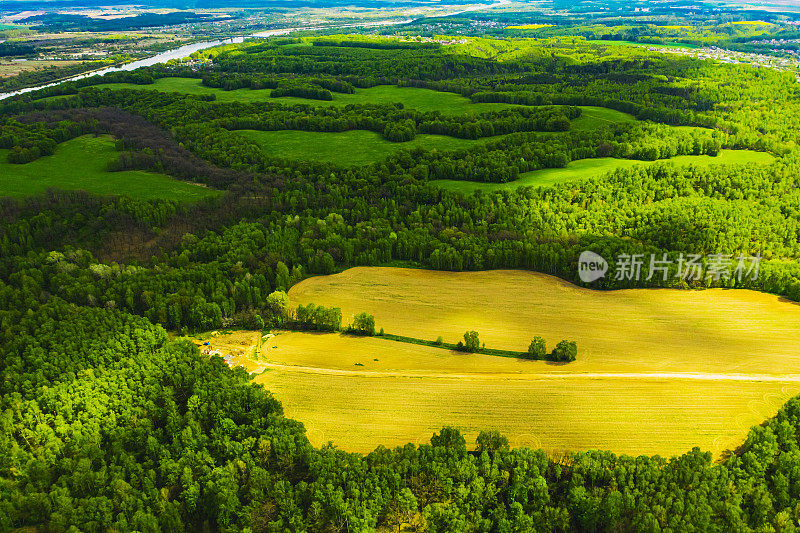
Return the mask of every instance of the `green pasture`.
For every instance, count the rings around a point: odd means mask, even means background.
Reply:
[[[165,175],[141,171],[108,172],[107,165],[119,155],[110,136],[95,136],[87,135],[61,143],[53,154],[26,164],[12,164],[7,162],[8,150],[0,150],[0,196],[18,197],[38,194],[49,188],[68,190],[80,190],[103,195],[125,195],[139,199],[166,199],[190,202],[218,194],[218,191],[180,181]]]
[[[477,190],[491,192],[501,190],[514,190],[521,186],[549,186],[559,183],[575,180],[596,177],[608,172],[623,168],[628,168],[638,165],[649,165],[668,162],[673,164],[707,166],[718,164],[743,164],[747,163],[768,164],[774,160],[773,156],[767,153],[744,150],[725,150],[715,157],[705,155],[695,156],[678,156],[669,160],[645,161],[610,158],[583,159],[571,162],[564,168],[543,169],[525,173],[520,175],[519,179],[506,183],[483,183],[455,180],[436,180],[431,182],[444,189],[471,193]]]
[[[338,133],[296,131],[292,130],[270,131],[240,130],[236,132],[259,144],[264,152],[271,156],[289,159],[334,163],[345,166],[370,164],[384,159],[398,150],[419,147],[429,150],[436,149],[443,151],[468,148],[479,142],[485,142],[489,139],[473,140],[460,139],[447,136],[418,134],[412,141],[400,143],[389,142],[377,133],[361,130],[354,130]]]
[[[401,103],[407,108],[425,112],[430,111],[438,111],[447,115],[464,115],[505,109],[519,106],[513,104],[497,103],[473,103],[467,98],[458,94],[427,89],[386,85],[356,90],[354,94],[333,93],[334,97],[332,101],[315,100],[293,97],[270,98],[271,89],[252,90],[247,88],[228,91],[203,86],[200,79],[186,78],[160,78],[150,85],[139,85],[127,83],[113,83],[97,85],[97,88],[151,90],[189,94],[207,95],[214,94],[218,102],[260,102],[269,101],[288,104],[302,104],[318,106],[357,104],[388,104]],[[584,116],[574,121],[577,127],[584,129],[606,122],[630,121],[635,119],[630,115],[605,108],[584,106]]]

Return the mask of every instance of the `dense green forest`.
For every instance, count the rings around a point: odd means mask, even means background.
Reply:
[[[288,46],[269,41],[220,48],[202,68],[163,66],[65,84],[0,104],[0,148],[9,149],[9,162],[20,165],[50,154],[60,142],[89,133],[114,135],[120,155],[111,170],[152,170],[226,191],[224,195],[195,203],[96,196],[69,190],[0,202],[0,531],[36,526],[43,531],[370,531],[380,527],[424,531],[794,531],[800,519],[800,402],[793,400],[719,464],[697,449],[675,458],[617,456],[606,452],[569,453],[556,458],[527,448],[510,450],[504,436],[486,431],[470,444],[453,428],[443,428],[426,445],[377,450],[365,456],[310,446],[301,423],[283,417],[281,404],[239,371],[181,341],[169,341],[167,332],[282,325],[286,314],[269,296],[315,274],[329,274],[354,265],[408,264],[453,271],[517,267],[552,274],[578,283],[577,260],[582,251],[591,250],[610,260],[612,272],[622,254],[761,256],[758,279],[717,278],[705,270],[701,278],[603,279],[597,288],[743,286],[800,301],[800,86],[792,74],[584,43],[521,41],[497,59],[482,59],[476,49],[492,46],[491,39],[459,45],[350,45],[328,37],[311,46]],[[345,166],[285,159],[236,133],[240,129],[338,132],[365,128],[397,143],[423,132],[491,140],[460,151],[402,150],[371,166]],[[777,158],[771,165],[676,166],[667,161],[549,187],[470,195],[445,191],[430,182],[440,178],[507,183],[528,170],[562,167],[572,160],[609,157],[654,161],[688,154],[715,154],[726,148],[769,152]],[[331,108],[322,97],[385,84],[456,93],[476,101],[512,104],[506,109],[453,116],[395,105],[360,103]],[[212,96],[157,92],[147,87],[162,77],[190,77],[217,89],[274,88],[309,102],[219,102]],[[637,121],[573,129],[581,106],[601,106],[635,115]],[[109,81],[136,83],[140,88],[115,90],[98,86]],[[330,317],[305,319],[323,329]]]

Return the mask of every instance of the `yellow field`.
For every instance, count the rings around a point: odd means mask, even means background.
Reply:
[[[555,26],[551,24],[528,24],[526,25],[521,25],[507,26],[506,29],[520,29],[524,30],[529,29],[538,29]]]
[[[684,453],[696,445],[717,455],[742,443],[749,428],[774,415],[785,401],[800,392],[800,383],[725,382],[615,379],[550,379],[528,380],[497,376],[412,377],[352,375],[296,370],[274,369],[255,378],[283,403],[286,415],[304,422],[310,439],[317,447],[331,441],[341,449],[367,453],[381,444],[391,447],[409,443],[427,443],[433,433],[445,425],[458,426],[471,446],[480,429],[496,429],[508,437],[512,446],[527,446],[552,451],[600,449],[629,454],[660,454],[666,456]]]
[[[782,403],[800,392],[800,307],[771,295],[739,290],[682,291],[666,290],[589,291],[545,275],[515,271],[451,273],[389,268],[355,268],[338,275],[307,279],[289,292],[294,304],[311,302],[342,307],[345,321],[361,310],[375,314],[377,326],[391,333],[455,342],[466,329],[476,329],[488,347],[524,350],[533,335],[542,335],[550,346],[564,338],[579,342],[578,362],[564,365],[463,353],[372,338],[358,338],[332,334],[282,333],[262,345],[259,360],[248,365],[250,371],[265,371],[255,378],[283,402],[287,415],[304,422],[315,445],[331,441],[343,449],[366,452],[378,446],[427,441],[432,433],[446,424],[458,426],[472,441],[480,429],[497,429],[509,436],[512,444],[540,447],[550,451],[597,448],[632,454],[679,454],[697,445],[718,455],[742,442],[747,430],[775,413]]]
[[[772,295],[751,291],[718,289],[703,291],[651,290],[591,291],[553,277],[525,271],[441,272],[409,269],[360,267],[332,276],[310,278],[290,289],[292,304],[313,302],[320,305],[341,307],[345,323],[357,312],[366,311],[375,316],[376,326],[390,333],[433,340],[440,335],[448,342],[457,342],[466,330],[475,329],[487,347],[524,351],[535,334],[544,337],[550,346],[563,339],[578,341],[579,360],[569,365],[569,372],[667,372],[674,371],[776,374],[800,372],[800,307]]]

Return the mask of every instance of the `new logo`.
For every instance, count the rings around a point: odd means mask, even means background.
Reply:
[[[608,263],[603,257],[591,251],[584,251],[580,256],[578,262],[578,271],[580,279],[585,283],[591,283],[604,277],[608,270]]]

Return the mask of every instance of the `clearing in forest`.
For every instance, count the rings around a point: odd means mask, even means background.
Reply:
[[[216,190],[177,180],[166,175],[141,171],[108,172],[108,165],[119,156],[111,137],[106,135],[98,136],[84,135],[58,145],[54,154],[25,164],[12,164],[7,162],[8,150],[0,150],[0,196],[23,196],[39,194],[50,188],[65,190],[81,190],[100,195],[124,195],[139,199],[165,199],[190,202],[219,194]]]
[[[255,370],[266,370],[256,378],[283,401],[288,415],[304,422],[315,445],[331,440],[344,449],[367,452],[380,444],[393,445],[416,439],[423,441],[444,424],[456,425],[472,437],[481,429],[497,429],[510,436],[513,444],[542,447],[551,451],[597,448],[632,454],[679,454],[696,445],[718,454],[739,444],[750,427],[773,415],[788,398],[800,392],[800,356],[795,343],[800,334],[800,306],[771,295],[743,290],[680,291],[667,289],[602,292],[580,288],[550,276],[520,271],[456,273],[394,268],[354,268],[337,275],[309,278],[291,289],[292,304],[307,303],[342,307],[345,323],[360,311],[370,312],[388,333],[455,342],[467,329],[476,329],[488,347],[523,351],[534,335],[542,335],[551,347],[563,338],[578,341],[578,361],[567,365],[463,353],[372,338],[362,338],[336,334],[280,333],[263,348]]]
[[[369,88],[357,88],[354,94],[333,93],[333,100],[329,101],[290,97],[271,98],[271,89],[254,90],[246,88],[227,91],[222,89],[203,86],[201,79],[168,77],[155,80],[154,84],[142,85],[127,83],[112,83],[96,85],[99,89],[118,89],[155,90],[163,92],[176,92],[188,94],[214,95],[219,102],[267,102],[321,106],[356,104],[390,104],[401,103],[407,108],[424,112],[431,111],[438,111],[446,115],[474,114],[522,106],[502,103],[474,103],[468,98],[455,93],[438,91],[431,89],[382,85]],[[574,122],[579,129],[586,129],[610,122],[619,122],[635,120],[631,115],[606,108],[591,106],[581,106],[585,115]]]
[[[444,189],[471,193],[477,190],[489,192],[501,190],[514,190],[521,186],[549,186],[559,183],[596,177],[615,170],[642,165],[664,164],[708,166],[754,163],[759,164],[771,164],[775,157],[768,153],[745,150],[721,150],[718,156],[700,155],[684,155],[665,160],[647,161],[612,158],[595,158],[572,161],[562,168],[552,168],[537,170],[521,174],[517,180],[505,183],[486,183],[457,180],[435,180],[431,182]]]
[[[413,140],[406,142],[389,142],[377,133],[361,130],[353,130],[339,133],[298,131],[292,130],[269,131],[237,130],[237,133],[257,143],[267,155],[280,158],[333,163],[346,166],[369,164],[383,160],[399,150],[419,147],[428,150],[436,149],[443,151],[469,148],[480,142],[487,142],[493,138],[474,140],[463,139],[440,135],[417,134]]]

